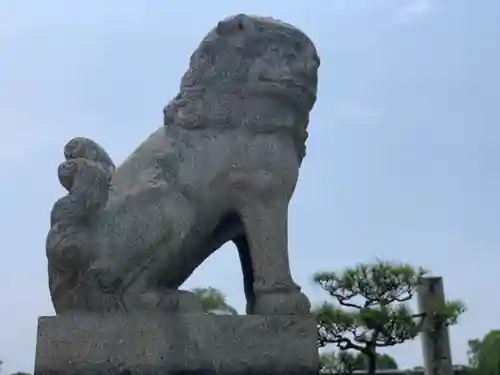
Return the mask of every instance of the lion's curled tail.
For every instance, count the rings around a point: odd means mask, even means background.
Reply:
[[[49,286],[56,313],[63,310],[84,308],[84,306],[76,306],[77,301],[81,301],[87,298],[79,298],[76,294],[85,293],[85,286],[80,285],[84,274],[94,257],[88,224],[96,213],[106,205],[109,194],[111,177],[114,171],[115,167],[111,159],[105,150],[93,141],[85,138],[74,138],[64,148],[65,161],[58,168],[59,182],[68,191],[68,195],[64,196],[55,203],[51,213],[51,227],[47,239],[46,248],[49,272]]]

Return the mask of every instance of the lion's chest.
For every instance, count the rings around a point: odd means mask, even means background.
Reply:
[[[206,137],[195,138],[183,146],[175,180],[178,188],[202,202],[212,205],[223,206],[230,203],[231,197],[242,192],[256,192],[261,193],[266,190],[280,190],[283,195],[291,195],[295,186],[298,175],[298,158],[291,139],[282,135],[274,134],[256,134],[235,131],[221,134],[210,138]]]

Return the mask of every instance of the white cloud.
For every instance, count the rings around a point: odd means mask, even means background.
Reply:
[[[404,24],[409,22],[417,18],[425,15],[430,13],[433,9],[434,5],[432,0],[403,0],[404,4],[400,5],[397,9],[394,15],[394,21],[399,24]]]

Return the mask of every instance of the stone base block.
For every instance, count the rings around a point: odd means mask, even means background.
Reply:
[[[296,316],[240,316],[193,314],[142,315],[132,314],[79,314],[39,318],[35,370],[36,375],[156,375],[253,374],[277,374],[318,375],[318,353],[316,345],[317,333],[315,319]]]

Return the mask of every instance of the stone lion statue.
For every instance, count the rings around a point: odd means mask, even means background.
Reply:
[[[57,315],[68,311],[200,311],[201,306],[192,293],[178,289],[203,261],[228,241],[233,241],[238,249],[242,267],[248,314],[309,314],[310,303],[291,276],[287,245],[287,211],[298,177],[299,167],[304,156],[309,114],[316,100],[319,60],[317,52],[311,40],[295,27],[270,18],[238,15],[221,21],[203,40],[191,57],[189,68],[182,79],[179,94],[164,108],[164,126],[153,133],[117,169],[103,148],[89,139],[77,138],[70,141],[64,148],[65,161],[58,169],[60,183],[69,193],[56,202],[51,213],[51,228],[46,242],[51,296]]]

